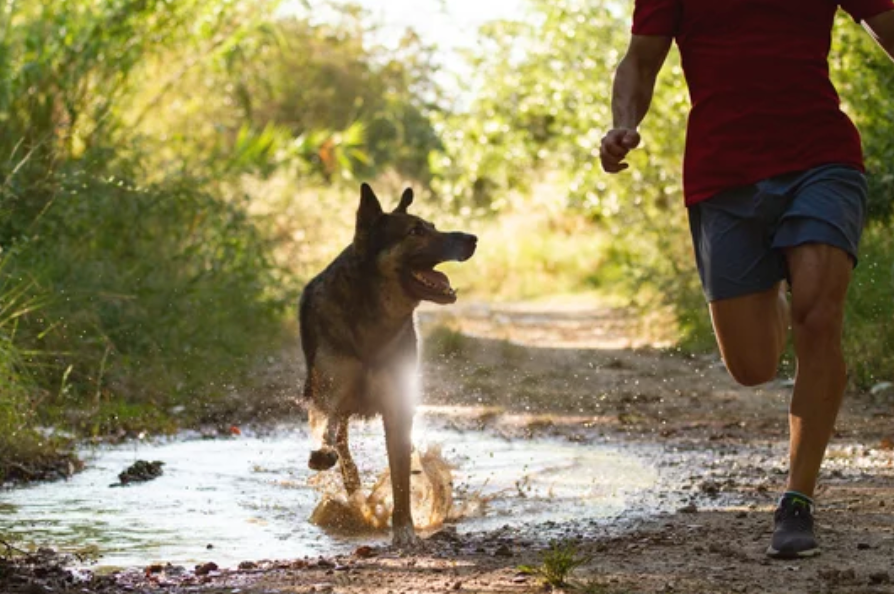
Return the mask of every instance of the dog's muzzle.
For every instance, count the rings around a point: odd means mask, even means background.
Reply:
[[[449,234],[450,250],[450,259],[456,260],[462,262],[467,260],[472,257],[476,249],[478,238],[474,235],[458,232],[453,232]]]

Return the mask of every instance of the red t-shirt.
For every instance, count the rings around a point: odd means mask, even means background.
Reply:
[[[691,99],[684,164],[684,190],[687,206],[706,199],[725,189],[754,183],[772,176],[836,162],[863,169],[861,142],[856,128],[839,107],[839,98],[829,78],[827,61],[835,12],[839,5],[858,22],[894,8],[893,0],[636,0],[632,31],[636,35],[674,36],[678,45]]]

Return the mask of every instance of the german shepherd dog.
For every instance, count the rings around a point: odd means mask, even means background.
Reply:
[[[299,309],[300,332],[307,368],[304,395],[312,427],[322,447],[311,452],[308,466],[314,470],[326,470],[339,463],[344,485],[349,497],[360,490],[360,478],[348,446],[348,423],[351,416],[369,417],[380,414],[383,418],[394,505],[391,519],[393,545],[401,547],[417,543],[410,505],[411,437],[414,409],[413,378],[417,368],[417,338],[413,312],[422,300],[448,305],[458,298],[446,275],[433,268],[446,261],[466,261],[476,250],[477,237],[463,233],[438,231],[433,224],[406,212],[414,199],[412,189],[406,189],[394,211],[385,213],[369,184],[362,185],[353,241],[329,266],[307,284],[301,297]]]

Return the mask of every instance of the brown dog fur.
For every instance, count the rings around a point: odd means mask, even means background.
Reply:
[[[316,471],[331,468],[338,461],[347,493],[352,495],[360,490],[360,478],[348,446],[348,425],[350,417],[382,415],[393,492],[392,533],[395,546],[408,546],[417,542],[410,507],[410,483],[411,437],[415,398],[411,388],[417,367],[417,337],[414,320],[414,309],[424,300],[445,304],[457,300],[446,276],[432,268],[445,261],[464,261],[473,255],[478,240],[472,234],[439,232],[432,224],[407,212],[414,195],[408,188],[393,212],[385,213],[371,188],[363,183],[353,242],[323,271],[307,284],[301,298],[299,312],[302,345],[307,365],[304,397],[310,412],[310,420],[323,444],[310,455],[309,466]]]

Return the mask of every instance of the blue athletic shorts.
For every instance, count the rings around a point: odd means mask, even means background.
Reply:
[[[689,207],[689,219],[698,269],[705,294],[709,301],[731,298],[768,290],[788,275],[783,249],[809,243],[829,244],[846,251],[856,263],[866,207],[867,187],[864,175],[855,168],[834,164],[803,171],[779,175],[752,185],[730,189]]]

